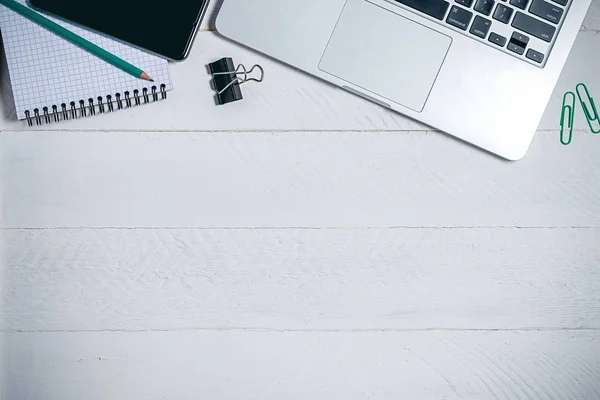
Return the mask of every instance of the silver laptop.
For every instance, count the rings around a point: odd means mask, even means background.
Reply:
[[[381,105],[401,113],[509,160],[519,160],[526,154],[592,0],[275,0],[225,0],[217,17],[216,28],[222,35]]]

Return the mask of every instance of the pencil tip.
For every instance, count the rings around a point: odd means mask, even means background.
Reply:
[[[142,79],[152,82],[154,82],[154,80],[145,72],[143,72],[140,77]]]

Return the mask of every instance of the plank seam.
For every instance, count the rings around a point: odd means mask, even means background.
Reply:
[[[35,133],[50,133],[54,132],[65,133],[81,132],[82,133],[104,133],[108,134],[121,133],[218,133],[271,134],[283,134],[296,133],[300,134],[313,133],[338,134],[349,133],[355,133],[374,134],[383,133],[416,134],[446,134],[442,131],[433,129],[410,129],[406,130],[382,129],[349,129],[345,130],[325,129],[269,129],[265,130],[257,129],[242,129],[198,130],[188,130],[184,129],[170,130],[134,129],[113,129],[109,130],[103,129],[78,128],[74,129],[66,129],[5,129],[0,131],[0,133],[14,133],[18,132]],[[560,129],[541,129],[536,131],[536,134],[551,134],[556,135],[560,133]],[[589,129],[574,129],[573,133],[578,135],[585,134],[590,134]]]
[[[49,329],[31,330],[9,329],[0,329],[0,333],[8,334],[15,333],[107,333],[112,332],[125,333],[158,332],[231,332],[229,331],[284,333],[403,333],[436,332],[516,332],[599,332],[600,328],[567,327],[559,328],[549,327],[527,328],[434,328],[400,329],[389,328],[363,329],[284,329],[253,327],[247,328],[226,327],[220,328],[189,328],[141,329]]]
[[[174,226],[154,227],[142,226],[130,227],[108,226],[97,227],[79,226],[41,227],[0,227],[0,230],[11,231],[65,231],[88,230],[146,230],[150,231],[155,230],[198,230],[202,231],[213,230],[253,231],[262,230],[268,231],[289,230],[307,230],[324,231],[328,230],[333,231],[337,230],[341,231],[360,230],[391,230],[414,229],[430,230],[431,229],[461,230],[480,229],[498,229],[537,230],[566,229],[587,230],[595,230],[600,229],[600,226],[513,226],[509,225],[501,226],[484,225],[462,226],[400,226],[356,226],[344,227],[340,226],[320,227],[314,227],[292,226],[286,227],[268,226],[246,227],[193,227],[186,226],[180,227]]]

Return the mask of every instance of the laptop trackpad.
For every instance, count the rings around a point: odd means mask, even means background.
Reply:
[[[325,52],[319,66],[321,70],[368,91],[418,112],[422,111],[450,46],[452,39],[447,36],[392,12],[363,0],[348,0]]]

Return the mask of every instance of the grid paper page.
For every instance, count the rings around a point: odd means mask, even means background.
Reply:
[[[135,89],[139,90],[141,95],[143,88],[148,88],[150,94],[153,85],[160,89],[161,84],[166,85],[166,90],[173,90],[167,60],[147,53],[117,41],[87,30],[45,14],[46,17],[147,72],[156,82],[148,82],[134,77],[4,6],[0,4],[0,28],[5,49],[17,115],[19,119],[26,119],[26,109],[33,115],[33,110],[37,108],[41,114],[44,106],[51,110],[54,104],[60,110],[63,103],[70,109],[70,102],[75,102],[79,109],[79,100],[84,100],[86,105],[91,97],[97,104],[97,97],[111,95],[114,101],[116,94],[128,91],[133,95]],[[17,0],[26,5],[26,0]]]

